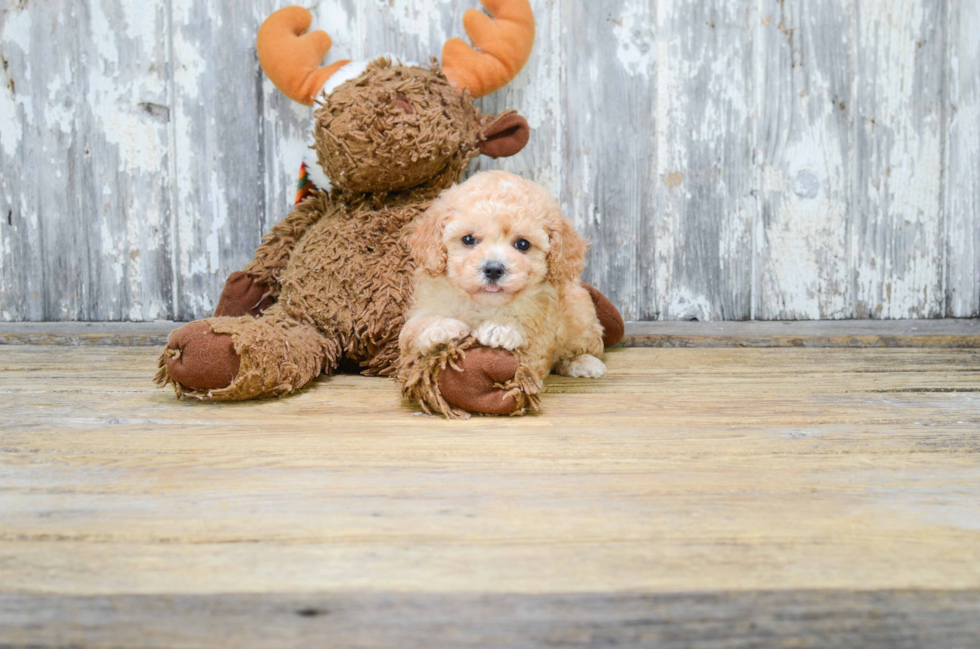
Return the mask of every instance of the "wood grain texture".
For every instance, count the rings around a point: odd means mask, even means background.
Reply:
[[[564,128],[564,189],[561,199],[568,215],[592,244],[587,261],[586,277],[608,296],[627,320],[656,318],[656,306],[652,300],[655,288],[654,239],[653,224],[656,213],[655,177],[657,143],[654,130],[656,62],[655,17],[651,4],[643,0],[620,0],[600,3],[566,2],[562,5],[564,32],[562,41]]]
[[[792,347],[801,348],[980,348],[980,320],[939,319],[898,321],[862,320],[719,322],[649,322],[627,323],[625,336],[618,346],[627,347],[709,347],[764,348]]]
[[[852,88],[855,73],[854,46],[855,4],[845,0],[765,0],[761,5],[761,19],[758,25],[758,102],[760,117],[757,130],[759,177],[759,209],[756,226],[756,289],[753,299],[756,319],[830,319],[854,317],[853,296],[849,257],[849,230],[852,202],[853,113]]]
[[[321,645],[327,638],[332,649],[363,648],[431,649],[439,647],[507,647],[517,649],[547,646],[685,649],[693,646],[729,649],[750,647],[828,649],[975,649],[980,598],[978,591],[773,591],[649,594],[460,595],[393,593],[174,595],[66,596],[31,594],[0,594],[0,631],[11,642],[38,647],[82,643],[92,646],[160,647],[166,649],[192,647],[305,647]]]
[[[855,316],[860,317],[937,317],[945,314],[943,290],[944,260],[942,204],[941,198],[944,49],[942,0],[873,0],[857,4],[857,81],[855,93],[855,210],[851,226],[855,289]]]
[[[261,154],[261,74],[255,52],[255,35],[263,17],[255,14],[247,3],[228,3],[215,0],[171,0],[174,123],[173,139],[176,173],[173,185],[175,244],[175,266],[178,279],[173,318],[187,320],[211,314],[228,274],[244,266],[262,237],[265,221],[264,158]]]
[[[420,415],[400,401],[393,381],[352,376],[326,378],[288,399],[230,405],[181,401],[149,384],[157,353],[151,349],[4,346],[0,356],[0,638],[12,644],[126,644],[143,619],[147,646],[204,644],[222,630],[236,634],[261,622],[285,642],[300,642],[314,623],[335,634],[337,646],[378,646],[400,630],[412,639],[433,631],[493,644],[488,620],[513,620],[509,630],[594,645],[606,635],[642,641],[718,637],[718,645],[769,631],[787,647],[798,634],[832,644],[835,624],[887,646],[948,646],[977,633],[976,594],[980,586],[980,488],[976,461],[980,446],[980,350],[618,349],[606,352],[609,375],[598,382],[551,377],[540,416],[449,421]],[[163,622],[187,607],[197,610],[169,632]]]
[[[753,5],[736,0],[665,0],[657,3],[657,160],[658,216],[654,226],[656,246],[656,295],[659,319],[740,320],[751,317],[753,241],[756,205],[756,176],[753,165],[753,147],[755,81],[753,34],[758,17]]]
[[[947,317],[980,317],[980,200],[980,115],[980,38],[980,4],[973,2],[949,2],[947,9],[947,57],[946,84],[948,101],[946,116],[946,135],[947,161],[944,187],[947,225],[946,238],[948,271],[947,300]]]
[[[4,320],[43,320],[50,310],[49,292],[56,289],[46,275],[44,247],[47,228],[41,228],[41,213],[61,218],[70,211],[65,184],[68,175],[68,159],[56,153],[68,151],[72,142],[74,97],[67,83],[48,90],[45,78],[52,71],[38,69],[35,43],[52,28],[58,14],[52,13],[45,21],[38,4],[8,8],[0,14],[1,35],[0,54],[3,70],[3,86],[0,91],[0,189],[0,316]],[[59,129],[38,129],[37,109],[61,106]],[[71,70],[71,33],[67,37],[51,44],[48,54],[57,57]],[[36,191],[37,179],[47,173],[62,180],[61,186],[44,193]]]
[[[158,35],[166,32],[166,14],[161,6],[144,12],[140,3],[129,0],[105,0],[89,3],[56,2],[12,4],[3,11],[3,53],[5,79],[2,103],[2,183],[0,241],[0,317],[5,320],[152,320],[170,313],[169,179],[168,160],[169,83],[165,42]]]
[[[980,63],[976,3],[947,0],[762,0],[758,2],[669,0],[532,0],[538,36],[530,62],[509,87],[479,102],[487,113],[515,107],[535,129],[530,145],[514,159],[477,161],[472,169],[506,168],[547,185],[592,243],[586,274],[631,320],[975,317],[980,315]],[[259,71],[253,41],[261,19],[284,4],[278,0],[243,0],[231,4],[205,0],[94,0],[88,3],[40,0],[0,8],[0,55],[3,61],[0,131],[0,321],[193,319],[211,313],[225,277],[248,261],[262,234],[288,213],[309,126],[309,110],[285,99]],[[461,15],[478,0],[394,0],[386,2],[323,0],[311,6],[316,23],[335,39],[327,61],[390,54],[426,63],[450,36],[463,36]]]
[[[894,320],[752,321],[683,322],[667,321],[626,323],[625,336],[616,347],[731,347],[754,348],[781,347],[858,348],[980,348],[980,319],[925,319],[900,321]],[[186,323],[160,321],[151,323],[86,323],[66,322],[44,323],[0,323],[0,345],[39,345],[164,346],[171,332]]]
[[[78,101],[74,110],[76,169],[71,189],[74,202],[73,218],[68,222],[63,215],[51,214],[48,231],[64,237],[55,247],[48,247],[48,259],[79,264],[71,275],[48,275],[57,291],[78,291],[76,311],[50,315],[48,319],[95,320],[154,320],[170,314],[173,300],[169,139],[171,94],[167,41],[158,37],[168,29],[166,5],[135,0],[95,0],[74,5],[68,21],[78,26],[75,74],[63,81],[74,90]]]

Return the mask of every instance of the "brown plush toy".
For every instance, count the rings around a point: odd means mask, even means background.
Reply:
[[[398,358],[398,337],[410,295],[413,263],[406,239],[412,225],[441,191],[459,181],[469,162],[481,153],[495,158],[519,153],[529,138],[527,121],[511,110],[495,116],[481,114],[471,100],[505,86],[529,59],[535,25],[528,0],[481,0],[491,16],[470,8],[463,23],[477,50],[454,38],[444,46],[442,67],[408,66],[383,58],[364,63],[341,61],[326,67],[318,67],[332,42],[325,32],[305,33],[312,20],[308,10],[290,6],[271,15],[259,30],[257,46],[261,66],[280,90],[296,101],[318,105],[313,114],[312,145],[305,167],[313,184],[291,214],[271,229],[244,270],[229,276],[214,317],[190,323],[173,332],[159,362],[158,385],[172,384],[178,394],[206,400],[237,400],[286,395],[343,363],[357,364],[365,375],[394,375]],[[446,401],[465,411],[505,415],[521,406],[508,386],[518,366],[509,351],[476,347],[433,377]],[[592,290],[610,345],[622,335],[622,320],[607,299]]]

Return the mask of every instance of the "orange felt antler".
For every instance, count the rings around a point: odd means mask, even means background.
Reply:
[[[476,48],[471,47],[459,38],[449,39],[444,46],[442,56],[442,69],[447,78],[459,89],[467,88],[474,97],[482,97],[503,87],[515,77],[527,61],[533,45],[535,30],[533,12],[527,0],[480,0],[492,17],[472,8],[465,12],[463,20],[465,30]]]
[[[263,23],[259,29],[257,39],[257,52],[261,67],[273,83],[288,97],[303,104],[312,105],[315,98],[329,77],[350,60],[338,61],[328,66],[320,67],[321,62],[332,45],[332,41],[328,33],[318,30],[305,34],[312,21],[312,16],[307,9],[297,6],[289,6],[274,12]]]

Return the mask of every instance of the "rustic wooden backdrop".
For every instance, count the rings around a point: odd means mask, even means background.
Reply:
[[[587,274],[631,319],[783,319],[978,316],[980,306],[980,2],[962,0],[534,0],[539,32],[530,64],[507,89],[481,101],[485,111],[518,108],[535,129],[531,145],[516,158],[494,164],[535,178],[553,190],[593,244]],[[3,82],[0,97],[0,320],[187,320],[210,313],[226,275],[246,263],[263,233],[289,211],[308,112],[282,97],[260,72],[253,47],[260,20],[284,2],[268,0],[4,0],[0,24]],[[462,34],[461,14],[477,0],[322,0],[312,8],[336,41],[330,60],[393,52],[418,61],[438,54],[446,37]]]

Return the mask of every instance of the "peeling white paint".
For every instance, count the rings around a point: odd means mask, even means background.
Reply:
[[[199,101],[202,85],[207,82],[207,65],[198,45],[188,40],[188,36],[183,29],[175,29],[172,41],[173,46],[174,96],[176,104],[172,116],[175,122],[176,190],[177,201],[174,226],[179,240],[185,242],[178,251],[178,268],[181,276],[192,277],[209,273],[209,256],[192,244],[196,239],[197,225],[203,221],[206,229],[211,219],[226,217],[196,212],[205,206],[195,200],[198,193],[202,191],[200,170],[202,166],[211,169],[209,187],[217,184],[211,162],[200,158],[205,142],[196,140],[192,131],[194,124],[185,117],[192,115]],[[192,21],[191,13],[195,4],[194,0],[174,0],[173,5],[173,20],[175,27]],[[203,130],[204,125],[196,124],[198,130]]]
[[[769,19],[757,28],[764,53],[755,64],[760,77],[776,69],[782,72],[757,88],[756,99],[762,109],[757,142],[760,189],[760,211],[754,235],[756,250],[755,316],[762,319],[808,319],[853,317],[852,273],[848,265],[848,223],[853,179],[845,153],[852,138],[847,117],[851,96],[847,71],[853,65],[846,46],[849,34],[839,26],[849,21],[851,8],[846,2],[826,4],[818,16],[805,20],[809,5],[799,0],[781,3],[769,0],[764,8]]]
[[[17,153],[21,144],[22,133],[25,123],[29,125],[33,123],[30,96],[20,95],[15,95],[7,88],[0,88],[0,142],[5,156],[12,159]]]
[[[712,306],[706,296],[692,292],[682,287],[672,291],[667,309],[672,319],[678,320],[712,321]]]
[[[173,37],[174,65],[174,74],[175,82],[180,89],[183,99],[193,100],[198,98],[200,84],[203,80],[206,73],[207,65],[197,45],[187,41],[183,32],[176,32]],[[175,7],[180,3],[175,2]]]
[[[395,33],[403,36],[409,36],[417,38],[419,53],[428,53],[432,56],[440,56],[442,47],[445,37],[440,33],[436,33],[441,21],[434,20],[434,16],[439,16],[455,7],[460,0],[404,0],[391,6]],[[467,39],[460,23],[458,36]],[[370,52],[365,56],[373,56]]]
[[[868,80],[857,89],[861,122],[856,134],[867,153],[857,187],[864,208],[852,230],[858,315],[893,318],[933,317],[944,313],[941,189],[942,177],[942,140],[938,120],[940,105],[931,99],[940,96],[942,85],[938,67],[943,58],[939,5],[922,0],[902,0],[897,4],[888,0],[862,3],[858,28],[861,51],[859,59]]]
[[[655,257],[658,313],[661,319],[676,319],[697,305],[698,319],[747,318],[750,314],[752,241],[756,202],[751,193],[756,184],[750,143],[753,114],[754,80],[747,77],[748,61],[753,53],[749,14],[738,0],[666,0],[657,3],[656,101],[657,178],[673,180],[656,185],[660,211],[655,225],[657,253]]]
[[[369,54],[355,50],[363,47],[363,43],[359,41],[355,14],[347,10],[343,2],[336,0],[320,0],[312,10],[314,14],[314,19],[310,29],[314,30],[318,29],[327,32],[331,37],[333,44],[324,61],[324,66],[337,61],[347,59],[362,58]],[[264,19],[264,15],[259,14],[255,17],[260,21]]]
[[[120,74],[120,65],[127,66],[132,62],[126,61],[119,63],[120,25],[108,18],[103,6],[104,0],[93,0],[90,4],[92,19],[92,39],[100,59],[86,66],[88,74],[88,102],[95,117],[101,120],[100,132],[107,141],[117,146],[121,165],[119,172],[158,174],[163,171],[163,159],[158,153],[161,149],[161,128],[158,122],[139,111],[138,105],[145,96],[163,96],[163,81],[160,75],[136,74]],[[155,42],[130,26],[123,34],[136,33],[137,39],[129,45],[138,48],[139,59],[152,59],[152,52],[143,48],[154,48]],[[153,25],[153,21],[144,16],[143,21]],[[125,7],[134,0],[121,3]],[[136,9],[130,6],[130,13],[135,13]]]
[[[946,142],[947,148],[945,191],[946,238],[948,269],[947,285],[948,315],[954,317],[973,317],[980,313],[980,201],[980,148],[976,144],[980,139],[980,51],[977,47],[977,35],[980,31],[980,4],[967,2],[951,4],[947,18],[948,58],[951,68],[947,76],[950,105]]]
[[[227,187],[223,186],[216,174],[211,174],[211,195],[214,199],[212,218],[209,224],[206,240],[206,250],[209,273],[221,273],[220,240],[227,237],[228,203],[226,195]]]
[[[0,146],[7,157],[15,156],[20,146],[24,126],[33,124],[33,115],[31,97],[23,91],[17,92],[11,88],[9,78],[3,78],[0,90]],[[31,33],[32,23],[29,11],[25,8],[7,10],[2,37],[5,56],[11,56],[7,49],[15,47],[25,61],[22,78],[14,81],[30,81],[30,64],[27,56],[31,50]],[[14,74],[13,70],[5,70],[7,76]]]
[[[74,125],[75,115],[68,100],[70,92],[65,80],[71,77],[70,65],[69,61],[64,61],[61,73],[53,77],[46,86],[47,92],[46,101],[42,102],[41,107],[44,112],[44,122],[48,127],[59,131],[69,138],[70,143],[74,133]]]
[[[31,51],[32,18],[26,6],[7,8],[4,18],[4,28],[2,34],[2,38],[5,48],[15,44],[23,54]]]
[[[271,82],[264,76],[262,89],[265,109],[262,117],[265,136],[266,146],[272,149],[271,158],[274,166],[268,167],[265,182],[267,195],[276,199],[267,201],[270,221],[266,226],[266,230],[284,217],[295,201],[295,191],[300,165],[307,151],[307,140],[310,121],[309,116],[310,108],[284,98]]]
[[[621,7],[618,18],[614,19],[613,35],[617,42],[616,54],[622,68],[632,74],[648,78],[656,52],[655,38],[650,21],[644,19],[649,5],[646,0],[627,0]],[[598,76],[598,65],[593,70]]]

